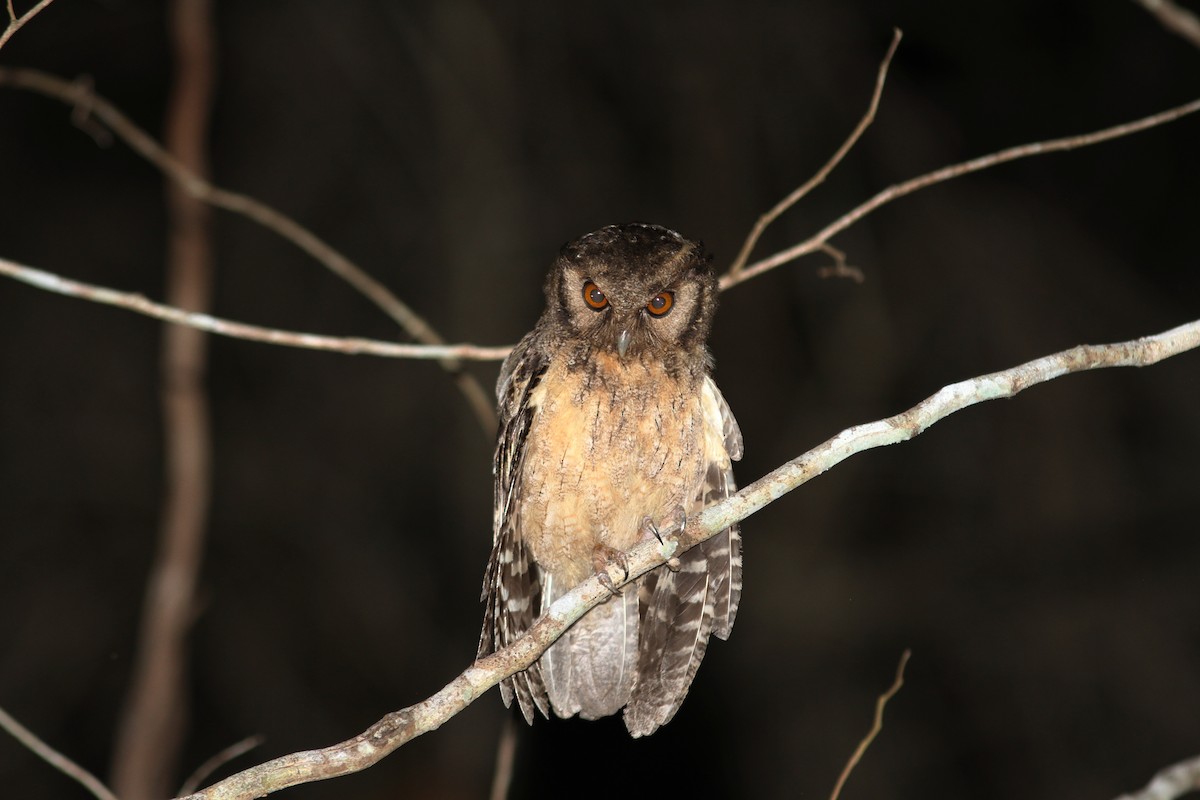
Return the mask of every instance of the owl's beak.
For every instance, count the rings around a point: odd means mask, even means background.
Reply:
[[[616,347],[618,354],[622,357],[624,357],[628,349],[631,339],[631,333],[628,328],[622,330],[617,337],[616,342]]]

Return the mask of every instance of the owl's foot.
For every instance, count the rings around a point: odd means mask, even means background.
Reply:
[[[603,544],[598,544],[593,548],[592,559],[595,572],[602,585],[614,596],[620,594],[608,573],[608,563],[614,563],[621,568],[625,579],[629,574],[627,560],[624,552]]]

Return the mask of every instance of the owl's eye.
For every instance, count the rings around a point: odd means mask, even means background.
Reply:
[[[674,292],[662,292],[653,298],[646,306],[647,310],[653,315],[657,317],[661,317],[667,314],[673,306]]]
[[[584,284],[582,293],[585,303],[592,309],[598,311],[607,307],[609,303],[608,298],[593,281],[588,281]]]

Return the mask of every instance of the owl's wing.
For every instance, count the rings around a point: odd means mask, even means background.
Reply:
[[[636,682],[624,716],[627,728],[634,737],[650,734],[674,717],[687,693],[706,650],[711,633],[725,640],[731,632],[740,598],[742,560],[740,535],[736,524],[680,555],[678,571],[662,567],[646,576],[641,590],[648,605],[644,614]],[[713,380],[707,377],[701,390],[705,424],[704,439],[708,466],[703,483],[698,489],[691,513],[731,495],[736,489],[730,461],[742,457],[741,431]]]
[[[497,388],[500,416],[500,431],[493,467],[495,484],[494,503],[494,543],[485,574],[482,598],[485,603],[485,617],[477,655],[483,657],[516,641],[532,624],[540,607],[540,583],[536,566],[519,532],[519,507],[517,503],[526,440],[533,417],[529,397],[545,370],[544,359],[536,355],[527,335],[504,362]],[[526,720],[532,725],[535,707],[549,717],[549,708],[539,663],[535,662],[531,667],[502,681],[500,686],[503,702],[510,707],[514,695]]]
[[[727,640],[734,623],[742,589],[742,547],[739,526],[735,524],[702,543],[698,549],[704,550],[711,574],[716,578],[716,596],[713,633],[722,640]],[[700,507],[704,508],[726,498],[735,493],[737,488],[730,461],[740,461],[743,454],[743,441],[741,431],[725,399],[710,377],[706,379],[704,391],[707,404],[709,397],[715,407],[715,419],[719,420],[724,447],[728,458],[710,458],[706,478],[700,494]]]

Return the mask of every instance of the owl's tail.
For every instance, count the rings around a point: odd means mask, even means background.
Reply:
[[[561,718],[578,715],[590,720],[614,714],[628,703],[633,686],[638,656],[638,585],[634,583],[624,587],[623,591],[590,611],[578,621],[543,655],[541,660],[542,674],[552,707]],[[553,586],[544,586],[549,602],[553,602],[555,593]]]

